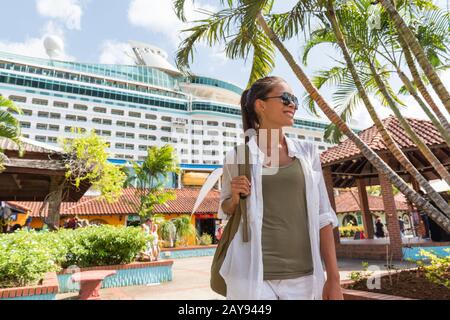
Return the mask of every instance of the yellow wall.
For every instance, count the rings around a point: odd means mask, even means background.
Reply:
[[[34,218],[32,220],[30,226],[33,229],[41,229],[43,226],[43,219],[41,218],[32,217]]]
[[[126,226],[126,224],[127,216],[112,215],[108,216],[98,215],[80,215],[79,218],[82,219],[86,219],[90,221],[97,220],[101,220],[105,221],[106,224],[110,225],[119,226],[121,225]],[[31,228],[41,229],[43,226],[43,219],[41,218],[33,218],[32,222],[31,223]],[[69,219],[69,217],[62,217],[60,221],[60,226],[63,226],[65,221]]]
[[[17,219],[16,221],[12,221],[8,224],[11,226],[15,226],[14,225],[18,224],[22,226],[24,226],[28,217],[28,212],[24,213],[16,213]]]
[[[25,213],[18,213],[16,214],[17,218],[15,221],[11,221],[9,224],[11,227],[17,224],[21,225],[19,226],[24,226],[28,217],[29,213],[28,211]]]

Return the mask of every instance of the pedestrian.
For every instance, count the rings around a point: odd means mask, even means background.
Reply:
[[[158,226],[156,223],[152,223],[151,230],[151,234],[153,238],[152,245],[152,246],[154,261],[157,261],[159,256],[160,251],[159,244],[158,230]]]
[[[385,237],[384,228],[384,224],[382,222],[380,217],[377,217],[375,225],[376,229],[375,236],[378,238],[383,238]]]
[[[402,218],[400,217],[398,217],[398,219],[401,235],[403,238],[405,230],[404,227],[404,222]]]
[[[220,241],[221,238],[223,233],[223,229],[224,227],[222,223],[218,225],[220,226],[217,228],[216,235],[215,235],[217,240]]]
[[[146,247],[143,253],[144,258],[149,259],[147,260],[153,261],[155,260],[153,244],[153,240],[151,241],[147,241],[146,243]],[[142,229],[145,235],[152,236],[152,220],[149,218],[145,220],[145,221],[141,226]]]
[[[244,133],[250,151],[251,181],[244,175],[238,177],[238,160],[235,149],[230,150],[225,157],[219,211],[219,219],[226,219],[234,213],[241,196],[247,197],[247,207],[249,242],[243,243],[242,230],[243,222],[228,248],[220,272],[226,283],[227,299],[298,299],[302,300],[317,299],[343,299],[337,262],[333,233],[333,228],[338,226],[336,215],[330,204],[323,176],[317,147],[312,143],[288,137],[282,128],[294,126],[294,115],[299,106],[298,100],[285,80],[278,77],[266,77],[256,81],[249,89],[244,91],[241,97],[241,109]],[[322,259],[325,263],[327,278],[325,281]]]

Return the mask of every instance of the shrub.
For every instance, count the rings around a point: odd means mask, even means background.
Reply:
[[[175,225],[177,234],[177,241],[182,245],[186,245],[188,238],[196,235],[196,230],[194,226],[191,222],[191,216],[189,215],[183,215],[175,219],[173,219],[173,224]]]
[[[85,267],[107,265],[123,264],[132,262],[141,251],[145,250],[146,242],[150,241],[140,228],[134,227],[117,227],[107,225],[93,226],[72,230],[65,230],[60,233],[65,242],[67,247],[67,254],[63,267],[75,265],[81,268]]]
[[[163,240],[162,245],[163,243],[163,247],[173,247],[176,240],[176,238],[177,230],[175,225],[172,221],[168,220],[161,223],[158,229],[159,237]]]
[[[117,227],[105,225],[101,226],[92,226],[73,230],[63,229],[56,232],[39,232],[22,230],[12,234],[0,234],[0,287],[10,287],[37,284],[47,272],[56,271],[74,265],[81,268],[94,266],[123,264],[133,262],[138,254],[145,249],[146,242],[151,240],[150,236],[146,236],[140,228],[130,227]]]
[[[4,234],[0,235],[0,287],[16,287],[37,284],[47,272],[59,270],[58,262],[62,260],[58,259],[64,252],[64,247],[60,244],[55,237],[46,233],[39,234],[35,232],[19,231],[12,234]],[[52,247],[50,243],[55,246]]]
[[[446,257],[440,257],[432,251],[428,251],[421,249],[419,254],[429,260],[430,264],[426,266],[422,263],[418,263],[418,268],[424,270],[426,279],[433,283],[444,286],[450,290],[450,248],[444,250],[449,253]]]
[[[199,244],[202,245],[211,245],[212,243],[212,236],[210,234],[204,233],[203,233],[201,237],[199,239]]]

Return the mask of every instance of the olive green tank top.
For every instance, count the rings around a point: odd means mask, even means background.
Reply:
[[[273,169],[263,168],[262,182],[263,206],[262,245],[264,280],[274,280],[291,279],[313,274],[313,266],[309,233],[304,173],[299,159],[295,158],[290,164],[278,168],[277,174],[263,174]]]

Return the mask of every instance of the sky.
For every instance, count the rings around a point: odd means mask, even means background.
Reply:
[[[2,0],[1,6],[3,15],[0,21],[0,51],[4,51],[38,57],[47,58],[42,39],[49,35],[56,35],[61,39],[63,48],[60,59],[92,63],[130,64],[132,60],[124,52],[129,49],[128,40],[142,41],[162,48],[168,55],[168,61],[173,64],[176,51],[183,36],[180,31],[190,26],[179,21],[175,15],[172,6],[172,0]],[[209,48],[204,45],[198,45],[196,53],[196,58],[191,68],[193,73],[216,78],[233,83],[244,89],[247,84],[252,61],[231,60],[226,57],[222,47]],[[319,70],[333,66],[333,59],[340,56],[332,47],[318,47],[313,50],[305,70],[310,76]],[[276,58],[276,66],[272,74],[285,78],[297,96],[302,97],[304,92],[288,65],[277,51]],[[188,1],[186,13],[189,20],[202,18],[199,8],[213,11],[219,8],[219,0],[195,0],[195,6]],[[362,106],[355,111],[355,121],[351,124],[357,128],[364,128],[373,124]],[[301,56],[304,44],[303,38],[295,38],[284,43],[297,59]],[[410,97],[405,97],[404,101],[411,107],[404,110],[405,115],[417,118],[426,118]],[[283,12],[291,8],[296,0],[279,0],[275,2],[274,12]],[[326,117],[316,118],[301,108],[295,117],[323,120],[327,121]],[[381,118],[387,117],[391,113],[374,101]],[[331,102],[330,90],[325,89],[320,92]],[[443,78],[450,87],[450,75]],[[436,1],[446,7],[448,1]]]

